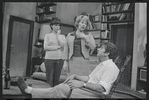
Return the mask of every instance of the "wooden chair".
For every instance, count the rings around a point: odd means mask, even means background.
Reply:
[[[111,98],[112,95],[116,87],[117,86],[122,75],[129,62],[130,62],[131,56],[129,56],[131,55],[127,56],[124,58],[125,59],[121,61],[122,67],[121,66],[120,71],[118,76],[116,80],[113,84],[110,90],[109,94],[104,94],[97,92],[97,91],[82,87],[80,89],[90,92],[91,92],[100,97],[101,98]],[[118,55],[117,60],[116,58],[114,62],[117,62],[118,61],[120,57]],[[70,95],[69,93],[68,98],[70,97],[71,93],[73,90],[71,90]]]

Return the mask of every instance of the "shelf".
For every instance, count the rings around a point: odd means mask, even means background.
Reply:
[[[89,32],[90,31],[101,31],[101,29],[95,29],[91,30],[85,30]]]
[[[51,22],[51,19],[45,19],[47,20],[37,21],[36,22],[41,24],[42,23],[46,23]]]
[[[115,14],[123,13],[134,12],[134,10],[125,10],[121,11],[111,12],[106,13],[102,13],[102,15],[106,15]]]
[[[49,3],[45,4],[39,5],[37,7],[41,8],[47,6],[55,6],[57,4],[53,3]]]
[[[36,13],[37,15],[48,14],[53,14],[57,12],[52,11],[48,11],[48,12]]]
[[[106,29],[104,30],[98,29],[95,29],[91,30],[85,30],[88,32],[94,31],[98,31],[105,32],[106,30],[111,31],[111,30]]]
[[[61,26],[72,27],[74,28],[74,25],[67,24],[63,23],[61,23]]]
[[[43,43],[45,41],[40,39],[39,38],[38,42]]]
[[[106,38],[94,37],[94,39],[98,39],[105,40],[111,40],[108,38]]]
[[[144,82],[148,82],[146,80],[136,79],[139,81]]]
[[[34,46],[39,48],[43,47],[43,45],[34,45]]]
[[[124,23],[134,22],[134,20],[116,20],[112,21],[102,22],[103,23],[121,23],[126,22]]]
[[[98,39],[105,40],[109,40],[109,38],[100,38]]]
[[[100,21],[91,21],[91,23],[98,23],[102,21]]]
[[[107,6],[116,5],[116,3],[112,4],[106,4],[102,6]],[[120,4],[120,3],[119,2],[119,4]]]

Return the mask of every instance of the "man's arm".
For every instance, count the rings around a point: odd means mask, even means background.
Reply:
[[[82,86],[91,90],[93,90],[99,92],[105,92],[105,90],[103,86],[99,84],[87,83],[89,82],[85,83],[86,84]]]
[[[74,75],[72,75],[66,79],[63,83],[66,83],[71,80],[76,80],[84,82],[83,83],[88,81],[89,80],[89,76],[81,76],[73,74]]]
[[[89,80],[89,76],[85,76],[75,75],[74,78],[75,79],[80,81],[87,82]]]
[[[100,84],[96,84],[88,83],[89,82],[86,83],[82,81],[74,79],[72,80],[70,80],[65,83],[68,84],[71,89],[78,88],[82,88],[83,86],[86,90],[86,88],[90,90],[93,90],[99,92],[104,92],[105,90]],[[83,76],[82,78],[84,79]],[[80,76],[80,78],[81,78],[81,77]]]

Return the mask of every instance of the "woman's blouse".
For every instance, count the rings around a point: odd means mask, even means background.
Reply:
[[[46,50],[45,55],[45,59],[62,59],[62,52],[64,52],[60,49],[56,49],[61,46],[60,45],[58,42],[57,37],[56,39],[56,34],[52,33],[48,34],[45,35],[44,44],[44,49],[47,44],[48,46],[48,50]],[[65,38],[65,36],[61,35],[61,38]]]

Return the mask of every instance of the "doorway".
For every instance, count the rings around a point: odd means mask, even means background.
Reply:
[[[6,67],[10,69],[10,75],[11,77],[18,76],[29,76],[30,72],[31,61],[32,47],[33,30],[34,26],[34,22],[30,20],[14,16],[10,15],[9,25],[8,36],[7,48],[6,59]]]
[[[122,76],[121,80],[119,81],[122,83],[127,86],[131,86],[131,80],[132,64],[133,48],[133,44],[134,28],[134,24],[120,24],[118,25],[112,25],[111,28],[111,41],[117,46],[118,50],[118,55],[121,57],[123,57],[127,55],[131,55],[131,60],[129,64],[126,68],[123,75]]]

